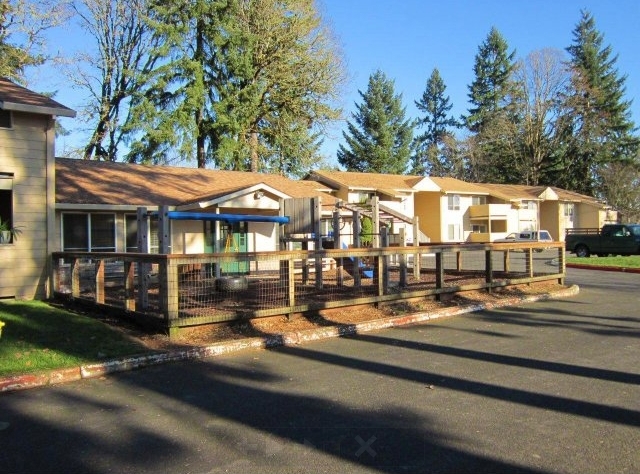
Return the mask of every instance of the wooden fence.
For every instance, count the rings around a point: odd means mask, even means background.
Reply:
[[[377,304],[418,298],[439,297],[443,294],[474,290],[486,290],[547,280],[563,281],[565,276],[564,243],[514,243],[492,244],[424,245],[417,247],[391,247],[368,249],[279,251],[275,252],[202,254],[197,255],[117,253],[58,252],[53,254],[54,295],[106,307],[119,309],[121,313],[142,323],[164,328],[170,333],[175,328],[243,319],[299,313],[363,304]]]

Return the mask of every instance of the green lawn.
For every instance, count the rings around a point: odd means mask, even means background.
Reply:
[[[635,255],[633,256],[618,256],[602,257],[592,256],[588,258],[568,257],[566,259],[566,263],[585,264],[592,265],[616,267],[635,268],[640,268],[640,256]]]
[[[6,324],[1,328],[0,345],[0,376],[38,372],[60,368],[72,367],[116,357],[140,353],[145,351],[145,347],[129,339],[125,335],[96,319],[68,312],[39,301],[23,301],[5,300],[0,302],[0,320]]]

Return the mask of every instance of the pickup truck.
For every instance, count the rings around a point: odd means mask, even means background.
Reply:
[[[575,254],[578,257],[588,257],[593,254],[598,256],[615,255],[633,255],[640,254],[640,224],[605,224],[601,229],[595,228],[582,228],[566,229],[565,246],[568,251]]]

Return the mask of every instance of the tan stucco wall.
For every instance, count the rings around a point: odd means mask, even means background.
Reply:
[[[419,217],[419,224],[420,230],[430,238],[432,242],[437,242],[442,241],[442,235],[441,222],[442,222],[440,201],[441,197],[441,193],[427,192],[418,192],[414,197],[415,214]]]
[[[599,208],[581,203],[576,206],[575,214],[577,218],[576,221],[576,227],[587,227],[600,228],[604,223],[604,212],[600,212]]]

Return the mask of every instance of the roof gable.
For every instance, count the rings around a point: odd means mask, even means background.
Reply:
[[[448,193],[467,194],[486,195],[490,193],[481,184],[470,183],[451,177],[432,177],[431,179],[439,189],[441,192]]]
[[[56,116],[75,117],[76,112],[48,97],[34,92],[12,82],[5,78],[0,78],[0,109],[17,111],[36,114]]]
[[[318,181],[334,188],[344,188],[350,190],[365,190],[369,191],[382,190],[387,194],[391,190],[398,192],[415,192],[414,186],[424,178],[422,177],[406,175],[355,172],[318,170],[310,173],[307,177],[307,179]]]

